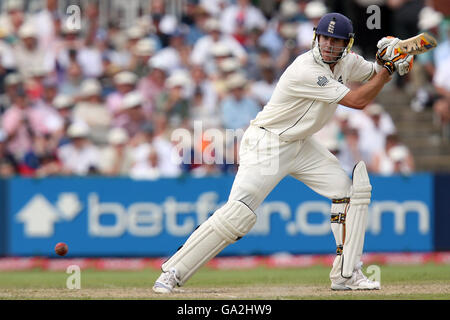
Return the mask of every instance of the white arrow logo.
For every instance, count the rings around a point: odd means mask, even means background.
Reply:
[[[58,213],[50,202],[42,195],[38,194],[39,195],[34,196],[30,202],[17,214],[17,219],[24,223],[25,227],[24,231],[26,236],[31,237],[50,237],[54,232],[54,223],[59,220]]]
[[[51,237],[54,233],[54,224],[63,220],[72,221],[81,210],[82,206],[76,193],[61,193],[55,206],[46,199],[43,195],[39,194],[35,195],[19,212],[16,217],[18,221],[24,223],[24,232],[27,237]]]

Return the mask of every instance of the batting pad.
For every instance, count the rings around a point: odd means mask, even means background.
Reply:
[[[360,260],[362,253],[364,242],[365,231],[367,222],[368,212],[368,206],[370,202],[372,188],[369,179],[366,167],[364,162],[360,161],[355,167],[353,173],[353,182],[349,208],[346,216],[345,229],[342,259],[342,268],[341,273],[342,277],[348,278],[352,276],[353,271],[356,265]]]
[[[167,271],[173,267],[177,269],[179,273],[179,285],[184,284],[198,269],[224,249],[228,245],[235,242],[248,233],[256,222],[256,214],[251,210],[242,202],[233,200],[228,202],[214,213],[211,217],[197,228],[191,235],[182,247],[170,258],[162,266],[162,270]]]

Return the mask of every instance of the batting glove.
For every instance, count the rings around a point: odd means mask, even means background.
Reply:
[[[390,75],[391,75],[396,71],[395,64],[391,61],[386,61],[383,63],[383,67],[386,68]]]
[[[412,69],[414,57],[413,55],[406,55],[406,56],[394,62],[395,67],[398,72],[399,75],[401,76],[405,75]]]
[[[395,47],[400,40],[399,38],[395,38],[388,36],[390,37],[385,37],[378,41],[377,46],[378,50],[376,54],[376,58],[379,63],[383,65],[385,61],[388,61],[393,59],[397,53],[395,49]]]

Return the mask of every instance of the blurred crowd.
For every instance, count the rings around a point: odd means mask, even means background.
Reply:
[[[421,31],[426,31],[434,36],[438,41],[438,46],[432,51],[416,56],[416,65],[414,69],[412,80],[415,96],[411,103],[411,107],[415,112],[420,112],[427,108],[432,108],[433,112],[433,121],[435,125],[440,127],[442,132],[442,137],[445,142],[450,142],[450,86],[446,76],[450,76],[450,18],[450,7],[447,2],[447,10],[446,14],[433,9],[432,7],[426,7],[422,8],[419,14],[419,20],[418,24]]]
[[[194,133],[196,125],[224,136],[227,131],[242,132],[268,101],[281,73],[298,55],[310,49],[314,26],[323,14],[335,9],[332,1],[307,0],[259,1],[257,6],[248,0],[184,0],[181,13],[168,12],[165,0],[151,0],[149,14],[142,13],[131,26],[123,27],[113,19],[108,20],[107,26],[100,25],[99,1],[85,1],[82,9],[83,21],[80,29],[71,27],[55,0],[46,0],[44,8],[36,12],[27,12],[21,0],[3,1],[3,11],[0,17],[0,177],[17,175],[39,177],[53,175],[82,175],[128,176],[137,179],[153,179],[191,174],[195,176],[217,175],[237,172],[239,136],[223,142],[222,162],[192,161],[195,152],[215,158],[219,153],[208,147],[211,141]],[[371,172],[383,174],[408,173],[414,171],[414,162],[408,148],[399,141],[394,123],[382,106],[374,103],[364,111],[352,111],[341,106],[332,122],[318,134],[350,173],[355,161],[366,160]],[[417,62],[426,72],[420,81],[420,90],[414,106],[418,110],[431,104],[436,111],[436,120],[444,127],[450,123],[450,87],[444,79],[450,68],[450,45],[447,39],[431,54]],[[422,22],[417,28],[426,29],[442,37],[443,16],[426,6],[427,22],[433,14],[434,24]],[[180,129],[192,133],[192,140],[180,142],[173,139],[173,132]],[[386,1],[404,4],[421,2],[420,15],[425,10],[423,0]],[[354,47],[366,56],[364,47]]]

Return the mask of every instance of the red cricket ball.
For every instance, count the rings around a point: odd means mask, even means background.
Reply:
[[[68,251],[68,247],[67,244],[63,243],[64,242],[60,242],[56,244],[55,249],[56,254],[62,256],[66,255]]]

